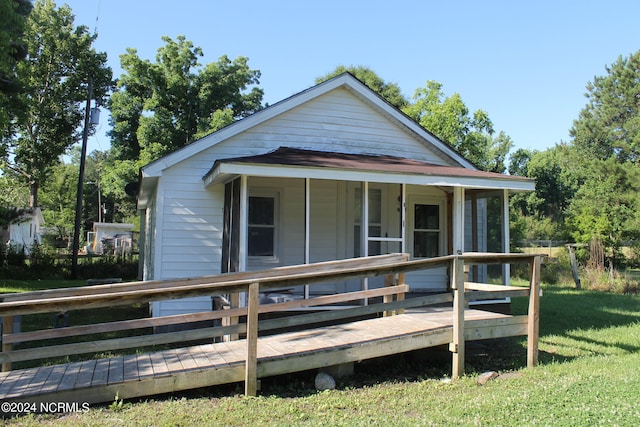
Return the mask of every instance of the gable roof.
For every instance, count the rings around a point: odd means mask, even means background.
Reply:
[[[355,181],[369,181],[393,183],[407,183],[423,185],[458,186],[481,189],[506,189],[518,191],[534,191],[535,181],[531,178],[521,177],[458,167],[438,165],[406,158],[382,155],[348,154],[281,147],[271,152],[259,155],[216,160],[213,166],[203,178],[205,186],[225,182],[239,175],[264,176],[276,176],[292,178],[339,179]]]
[[[141,169],[141,175],[142,179],[149,177],[159,177],[163,170],[193,156],[206,149],[288,111],[338,88],[346,89],[368,104],[384,114],[397,124],[414,134],[430,148],[451,159],[462,167],[470,169],[477,169],[474,165],[459,154],[447,144],[440,140],[417,123],[349,73],[344,73],[338,76],[298,93],[200,139],[155,161],[148,164]]]

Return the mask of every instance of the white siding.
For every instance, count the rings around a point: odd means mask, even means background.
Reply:
[[[219,142],[191,157],[164,170],[158,182],[155,200],[148,208],[147,225],[151,227],[147,237],[154,247],[148,248],[145,269],[145,279],[183,278],[220,273],[224,204],[224,186],[219,184],[205,190],[202,178],[218,159],[232,158],[266,153],[282,146],[323,151],[400,156],[442,165],[455,163],[435,150],[431,150],[417,137],[345,89],[337,89],[226,140]],[[346,239],[336,237],[348,235],[349,229],[346,213],[346,185],[340,182],[314,180],[311,186],[311,262],[351,257]],[[281,190],[280,206],[279,265],[302,264],[304,251],[304,180],[262,179],[249,179],[249,188],[268,188]],[[154,316],[211,309],[210,298],[191,298],[187,300],[164,301],[154,304]],[[273,265],[248,265],[252,269]],[[440,287],[441,279],[434,281]]]
[[[283,147],[361,154],[401,156],[443,165],[447,164],[454,165],[452,161],[443,159],[412,134],[408,133],[384,116],[343,89],[339,89],[309,102],[292,111],[283,114],[200,152],[198,156],[175,166],[180,169],[184,168],[183,164],[188,163],[190,168],[201,171],[200,178],[211,168],[215,160],[261,154]]]

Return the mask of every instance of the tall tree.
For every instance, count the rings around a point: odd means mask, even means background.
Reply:
[[[570,131],[573,145],[584,154],[585,158],[590,159],[595,158],[604,160],[610,157],[614,157],[621,162],[629,161],[640,165],[640,50],[627,58],[620,56],[615,63],[606,67],[607,75],[594,77],[593,81],[588,83],[586,96],[588,100],[587,104],[582,110]]]
[[[55,229],[57,233],[56,237],[62,239],[66,239],[72,236],[74,228],[76,194],[78,177],[78,172],[79,156],[76,156],[72,163],[68,164],[60,162],[50,168],[49,178],[43,184],[41,190],[40,205],[42,208],[44,218],[48,228]]]
[[[640,169],[634,164],[630,162],[620,162],[613,156],[606,160],[594,159],[590,162],[589,175],[577,191],[568,209],[568,222],[572,229],[574,239],[579,242],[590,242],[594,237],[602,240],[606,247],[611,249],[615,252],[627,241],[637,241],[640,237],[640,200],[637,196],[640,192]]]
[[[605,67],[607,75],[593,77],[593,81],[587,84],[587,104],[580,112],[570,131],[572,139],[566,150],[571,157],[570,165],[578,183],[573,199],[567,209],[567,222],[576,241],[587,243],[595,238],[601,240],[614,254],[623,242],[638,239],[640,205],[637,200],[640,189],[640,178],[638,167],[640,163],[640,50],[628,57],[620,57],[610,66]]]
[[[52,0],[37,0],[27,22],[25,37],[27,58],[18,64],[17,71],[18,78],[27,86],[22,96],[27,109],[25,117],[17,123],[15,137],[3,140],[3,166],[19,174],[30,186],[30,207],[38,206],[38,189],[52,167],[58,163],[59,157],[80,138],[84,115],[84,107],[88,94],[89,80],[93,85],[93,99],[102,102],[112,85],[112,71],[106,64],[106,54],[97,52],[91,47],[97,36],[89,33],[85,26],[74,27],[74,17],[68,5],[57,8]]]
[[[262,109],[263,90],[258,87],[260,72],[249,67],[247,58],[241,56],[233,60],[223,55],[216,61],[202,66],[198,61],[203,55],[203,51],[181,35],[175,40],[168,37],[162,37],[164,45],[158,49],[155,62],[139,58],[136,50],[130,48],[120,58],[124,72],[117,81],[117,89],[110,99],[112,129],[110,133],[112,150],[110,159],[106,164],[102,178],[104,192],[111,196],[122,215],[129,215],[132,204],[126,200],[125,184],[137,180],[140,167],[170,152],[185,146],[197,139]]]
[[[441,83],[429,80],[424,88],[417,89],[413,97],[413,103],[404,108],[404,112],[418,122],[426,129],[451,146],[466,158],[475,164],[481,170],[503,173],[506,169],[506,158],[514,143],[509,136],[500,131],[496,136],[491,121],[487,113],[482,110],[477,110],[471,113],[459,94],[455,93],[449,97],[445,97]]]
[[[316,78],[317,84],[337,76],[346,72],[350,73],[397,108],[405,108],[408,104],[407,99],[402,95],[400,87],[395,83],[387,82],[369,68],[364,66],[348,66],[340,65],[334,70],[326,75]]]
[[[560,144],[543,151],[533,151],[520,149],[511,155],[509,169],[510,175],[525,176],[534,178],[536,182],[536,191],[528,193],[518,193],[512,196],[510,200],[513,211],[517,213],[513,223],[519,222],[524,230],[523,237],[529,239],[553,239],[564,240],[570,238],[565,222],[568,208],[572,201],[580,182],[570,150],[565,144]]]
[[[22,39],[26,20],[33,6],[29,0],[0,0],[0,117],[0,137],[5,137],[11,134],[10,124],[20,109],[20,105],[15,102],[20,99],[16,95],[23,89],[17,78],[16,71],[17,63],[26,57],[26,49]]]
[[[161,39],[166,44],[158,49],[155,63],[139,58],[135,49],[127,49],[127,53],[121,55],[121,64],[124,71],[117,84],[117,90],[112,96],[110,102],[113,129],[110,134],[116,157],[121,160],[133,160],[141,156],[146,163],[188,144],[196,139],[261,109],[263,91],[254,85],[259,84],[260,71],[248,68],[248,58],[239,57],[232,61],[226,56],[222,56],[215,62],[202,67],[198,60],[203,54],[201,49],[181,35],[175,40],[165,36]]]

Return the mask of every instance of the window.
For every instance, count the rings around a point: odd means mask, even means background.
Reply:
[[[276,252],[276,196],[250,196],[248,210],[248,256],[253,257],[274,257]]]
[[[413,255],[417,258],[427,258],[439,256],[440,240],[440,229],[439,214],[440,208],[438,205],[420,204],[414,204],[414,210]]]

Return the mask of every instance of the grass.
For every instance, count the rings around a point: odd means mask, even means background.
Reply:
[[[149,312],[148,304],[135,304],[128,306],[120,306],[116,309],[95,309],[71,311],[67,313],[67,321],[70,326],[103,323],[114,321],[147,317]],[[0,280],[0,293],[26,292],[59,288],[66,288],[86,286],[86,280]],[[63,322],[52,313],[43,313],[25,316],[21,316],[21,328],[23,332],[54,328],[58,322],[61,326]],[[48,365],[64,363],[91,358],[91,354],[84,354],[72,357],[65,357],[47,358],[17,362],[13,363],[13,369],[20,369],[43,365]],[[90,335],[58,338],[55,343],[60,344],[91,341],[95,337]],[[102,334],[102,339],[117,338],[135,335],[140,331],[119,331]],[[18,344],[15,348],[25,348],[42,345],[42,341],[28,344]],[[94,357],[104,357],[104,354],[98,353]]]
[[[497,340],[469,346],[465,377],[451,383],[445,376],[450,370],[450,356],[422,353],[358,364],[355,377],[339,380],[337,390],[316,392],[313,387],[313,373],[308,373],[264,379],[260,397],[248,398],[241,395],[241,385],[214,388],[138,401],[124,402],[115,400],[111,405],[93,407],[85,414],[29,416],[8,420],[7,425],[138,425],[142,426],[237,425],[281,426],[286,425],[342,426],[489,425],[493,426],[550,425],[582,426],[601,425],[636,426],[640,419],[640,297],[574,289],[560,286],[545,286],[541,310],[540,367],[523,370],[526,363],[524,339]],[[476,384],[477,374],[488,369],[499,371],[502,375],[482,386]],[[526,311],[526,300],[515,299],[512,310],[520,312]]]
[[[43,290],[57,288],[63,288],[78,287],[86,285],[86,280],[18,280],[0,279],[0,293],[7,293],[26,292]]]

